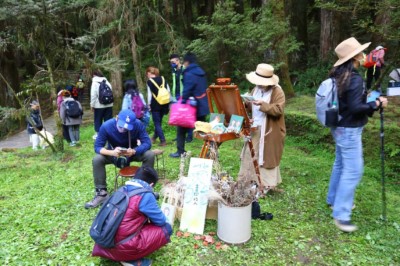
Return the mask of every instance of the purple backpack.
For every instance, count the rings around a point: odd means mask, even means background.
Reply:
[[[139,94],[138,93],[134,93],[133,95],[132,93],[132,98],[131,109],[135,114],[137,119],[139,119],[143,117],[145,110],[145,105],[144,105],[142,100]]]

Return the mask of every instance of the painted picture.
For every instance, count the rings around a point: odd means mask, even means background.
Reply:
[[[215,113],[211,113],[210,116],[210,123],[212,126],[212,127],[216,125],[217,124],[222,123],[222,124],[224,123],[225,115],[223,114]]]
[[[163,202],[161,206],[161,210],[164,214],[166,216],[167,222],[168,223],[173,227],[174,223],[176,208],[174,205]]]
[[[227,129],[228,132],[236,132],[234,133],[239,134],[241,130],[244,118],[242,116],[232,115],[230,121],[229,125]]]

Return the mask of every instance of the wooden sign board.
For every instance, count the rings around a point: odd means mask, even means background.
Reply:
[[[186,184],[186,188],[184,198],[184,202],[180,226],[180,230],[186,230],[189,232],[197,234],[203,234],[204,230],[206,212],[208,204],[208,196],[211,179],[213,161],[208,159],[195,158],[191,158],[189,168],[188,177],[188,181]]]

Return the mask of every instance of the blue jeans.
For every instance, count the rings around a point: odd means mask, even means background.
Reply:
[[[336,144],[336,156],[331,175],[327,198],[327,202],[329,205],[333,205],[333,217],[338,220],[347,221],[351,221],[351,214],[355,191],[357,186],[360,181],[363,174],[363,163],[362,140],[362,135],[363,127],[356,128],[338,127],[336,128],[330,129]]]
[[[153,137],[155,139],[159,138],[160,140],[160,142],[165,142],[165,137],[162,128],[162,121],[164,114],[162,111],[157,111],[159,112],[152,112],[152,117],[154,124],[155,131]]]

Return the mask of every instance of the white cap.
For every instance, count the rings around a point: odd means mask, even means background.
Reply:
[[[384,48],[384,47],[380,45],[376,47],[375,50],[385,49]]]

